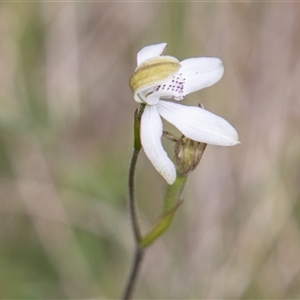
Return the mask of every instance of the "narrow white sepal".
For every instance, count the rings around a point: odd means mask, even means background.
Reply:
[[[194,106],[186,106],[172,102],[160,101],[157,105],[158,111],[161,116],[180,130],[184,135],[193,140],[209,144],[224,146],[230,146],[238,144],[238,135],[235,129],[224,119],[202,108]]]
[[[147,46],[143,48],[138,52],[137,57],[137,65],[138,67],[141,63],[150,58],[156,57],[161,55],[165,49],[167,45],[167,43],[161,43],[159,44]]]
[[[167,154],[162,145],[161,139],[163,131],[163,126],[162,121],[155,105],[149,106],[147,105],[143,113],[141,120],[141,140],[143,148],[147,156],[155,168],[164,178],[170,185],[174,183],[176,179],[176,171],[175,167],[173,163],[169,158]]]
[[[184,85],[183,94],[186,95],[188,94],[212,85],[219,81],[222,78],[224,71],[223,63],[220,59],[211,57],[201,57],[199,58],[191,58],[181,61],[181,67],[179,71],[186,80]]]

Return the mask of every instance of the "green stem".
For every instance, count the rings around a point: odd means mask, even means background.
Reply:
[[[139,224],[138,214],[137,203],[135,199],[135,172],[138,156],[140,151],[142,147],[140,137],[140,123],[141,117],[145,107],[145,105],[140,105],[135,112],[134,117],[134,149],[130,165],[129,176],[129,206],[130,212],[131,222],[136,243],[138,245],[142,237],[142,236]]]
[[[136,166],[137,161],[139,153],[139,150],[134,149],[132,156],[129,173],[129,206],[131,222],[135,240],[138,244],[141,239],[141,232],[139,223],[138,214],[137,203],[135,199],[135,190],[134,177]]]
[[[132,294],[134,290],[138,276],[144,254],[144,249],[139,248],[141,247],[136,247],[136,249],[133,263],[131,272],[129,278],[128,283],[126,287],[124,295],[122,299],[124,300],[128,300],[132,298]]]
[[[181,196],[182,192],[187,180],[187,176],[185,175],[183,175],[177,174],[177,177],[175,183],[167,188],[164,200],[164,210],[163,210],[165,214],[168,213],[176,207]]]
[[[137,203],[135,197],[135,173],[138,156],[141,149],[142,148],[140,138],[140,123],[141,117],[145,107],[145,105],[140,105],[136,111],[134,117],[134,149],[130,165],[129,176],[129,183],[128,181],[129,188],[129,206],[131,222],[134,235],[135,243],[135,253],[131,271],[125,290],[124,294],[122,299],[127,300],[131,299],[133,291],[135,287],[138,275],[141,265],[144,254],[144,250],[139,246],[140,241],[142,240],[142,236],[139,223],[138,214]]]

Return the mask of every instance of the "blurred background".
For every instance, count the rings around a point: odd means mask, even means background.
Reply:
[[[167,54],[183,59],[190,57],[209,56],[222,58],[225,68],[224,78],[215,85],[188,96],[185,103],[192,106],[202,102],[206,109],[227,119],[239,132],[241,145],[230,147],[208,146],[198,168],[190,176],[184,194],[184,200],[169,231],[147,250],[135,295],[136,299],[245,299],[300,298],[300,59],[300,3],[206,2],[70,2],[0,3],[0,299],[118,299],[123,292],[133,257],[134,246],[127,205],[127,177],[133,141],[133,114],[136,107],[128,82],[136,66],[136,53],[144,46],[162,42],[168,42]],[[142,228],[145,233],[159,216],[165,184],[142,152],[137,169],[137,193]],[[178,135],[175,130],[166,123],[166,129]],[[171,155],[173,144],[165,141]]]

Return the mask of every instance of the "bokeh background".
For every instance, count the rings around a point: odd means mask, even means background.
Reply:
[[[118,299],[123,292],[133,256],[134,246],[127,206],[127,177],[133,138],[133,114],[136,106],[127,83],[136,66],[136,54],[143,46],[168,41],[167,53],[180,58],[211,56],[222,58],[225,68],[224,77],[216,85],[188,96],[185,103],[191,105],[204,104],[205,108],[227,119],[239,132],[241,144],[234,147],[208,146],[199,166],[190,176],[184,195],[184,200],[169,231],[148,249],[135,295],[136,299],[243,299],[300,298],[300,20],[300,3],[292,2],[271,3],[261,2],[114,2],[70,2],[0,3],[0,299]],[[137,168],[137,192],[142,229],[145,233],[156,220],[160,212],[165,183],[142,153]],[[165,141],[171,155],[173,144]],[[166,124],[166,128],[176,134],[175,129]]]

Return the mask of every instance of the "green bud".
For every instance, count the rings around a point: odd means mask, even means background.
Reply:
[[[186,175],[191,172],[196,168],[200,161],[204,151],[207,145],[206,143],[197,142],[188,138],[184,136],[183,136],[176,142],[175,147],[175,163],[177,168],[177,172],[182,175]]]

